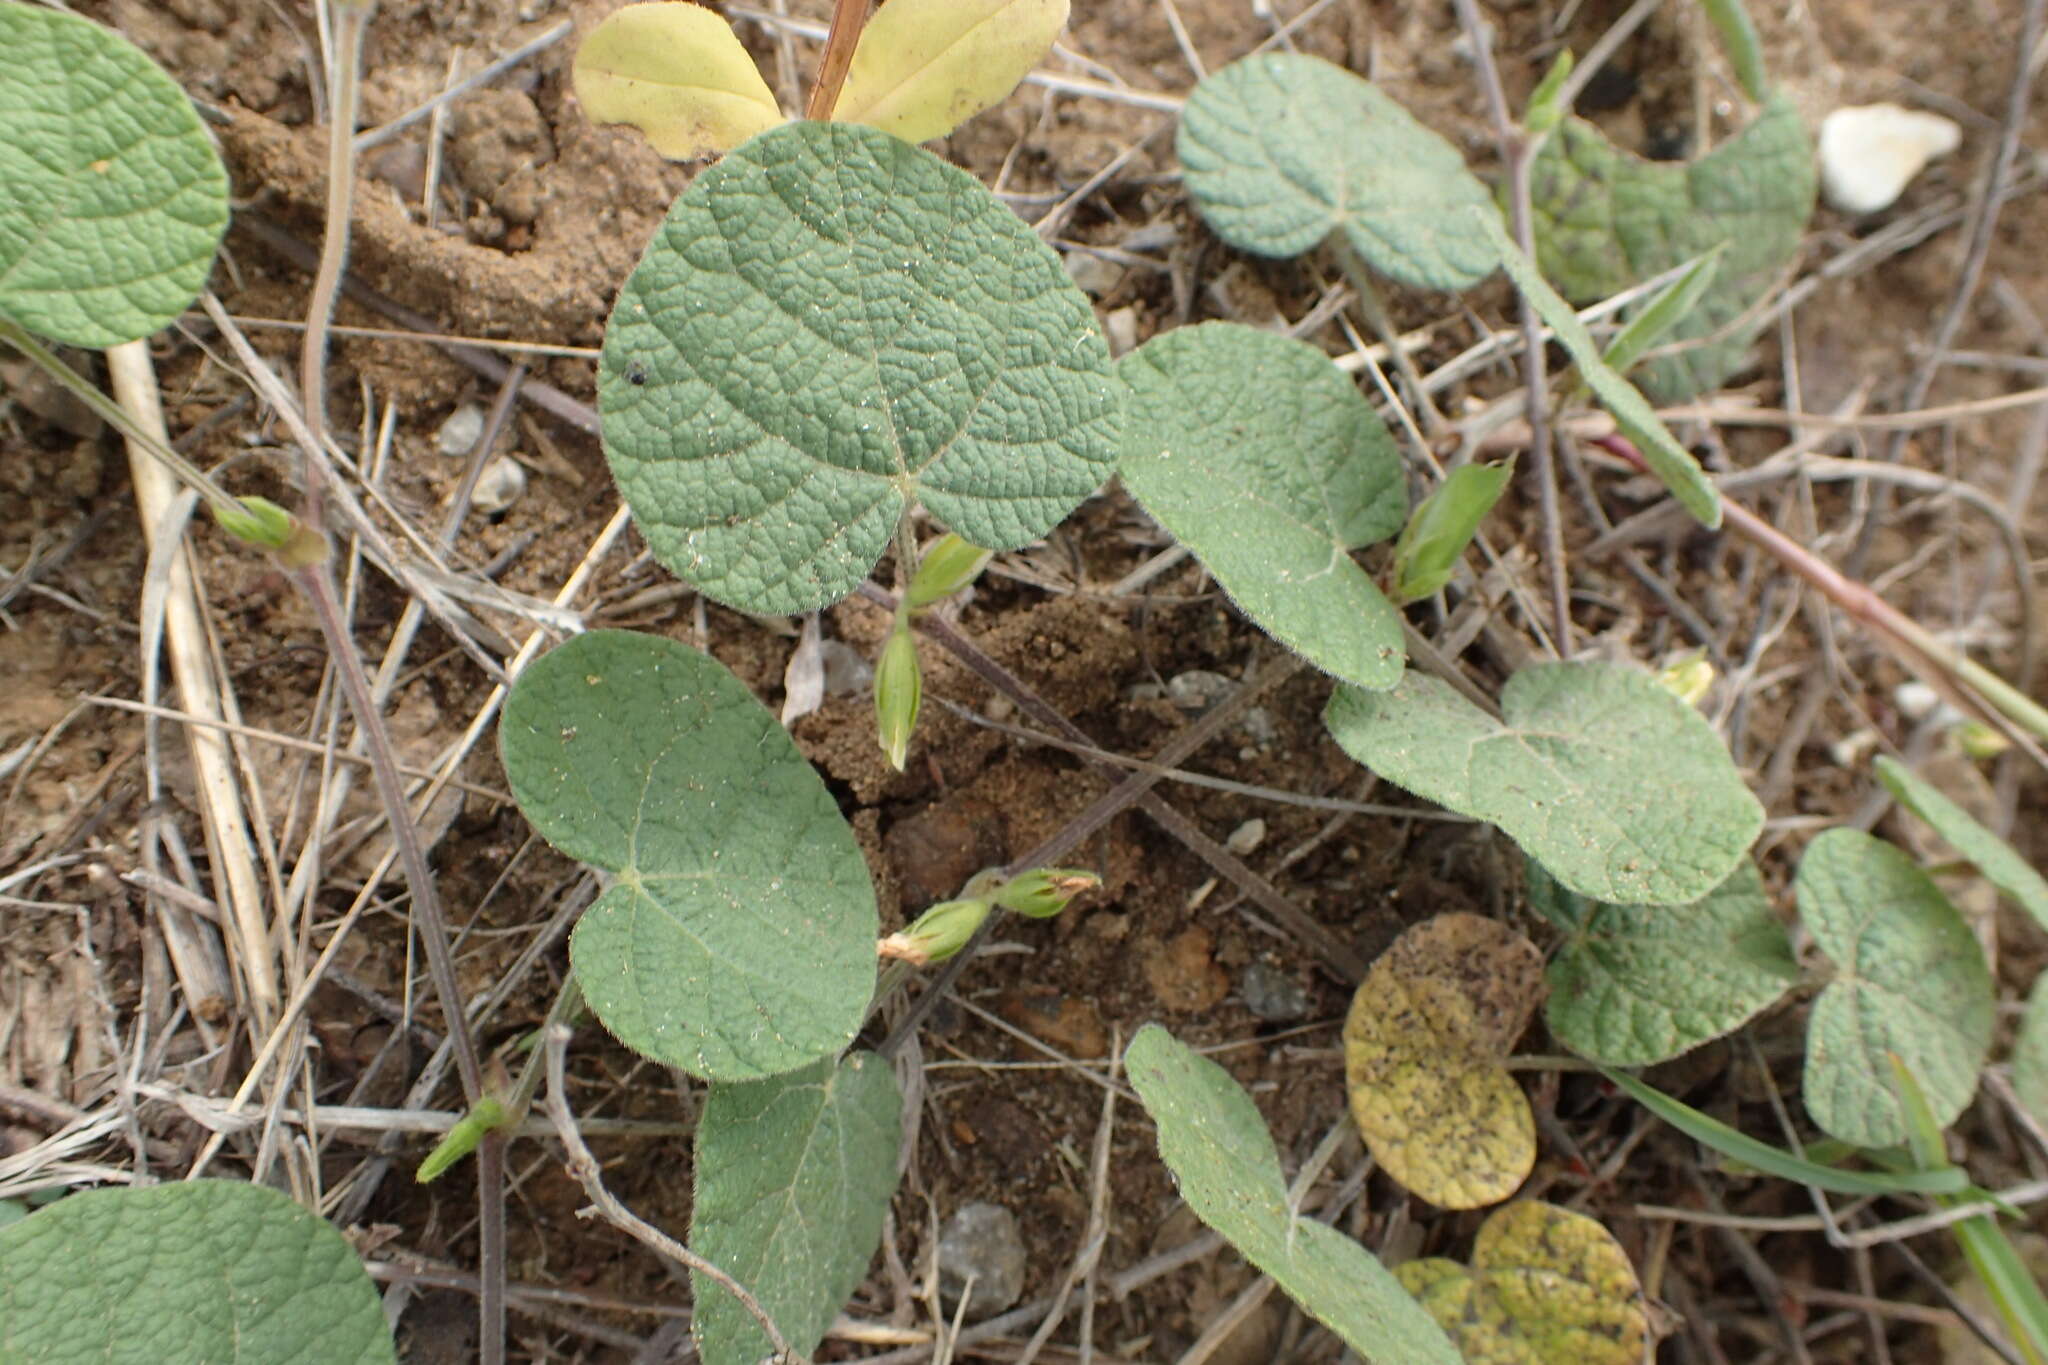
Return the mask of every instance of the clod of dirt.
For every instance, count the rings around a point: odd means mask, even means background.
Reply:
[[[1108,1053],[1108,1033],[1100,1014],[1093,1004],[1077,997],[1061,995],[1055,988],[1041,986],[1008,991],[998,999],[997,1014],[1056,1050],[1081,1060],[1099,1059]]]
[[[949,1314],[967,1297],[966,1320],[977,1321],[1009,1309],[1023,1294],[1027,1264],[1026,1252],[1017,1219],[1006,1207],[988,1203],[972,1203],[958,1210],[945,1227],[938,1246],[941,1298]]]
[[[883,837],[884,850],[896,871],[906,913],[920,911],[936,902],[956,897],[964,883],[981,869],[1001,861],[1004,855],[995,834],[996,824],[978,803],[956,801],[930,808],[894,823]]]
[[[1206,1011],[1219,1004],[1228,993],[1230,980],[1212,958],[1213,940],[1207,927],[1196,926],[1181,933],[1167,943],[1153,948],[1145,958],[1145,974],[1155,996],[1165,1008],[1182,1012]]]
[[[521,217],[508,189],[516,186],[518,174],[554,159],[555,149],[548,125],[531,98],[516,89],[486,89],[461,102],[448,152],[449,162],[466,190],[491,204],[510,221],[531,223],[538,212],[537,203]],[[537,193],[537,182],[527,176],[527,194]]]

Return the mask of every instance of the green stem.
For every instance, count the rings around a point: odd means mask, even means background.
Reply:
[[[242,503],[224,490],[212,477],[136,423],[121,407],[19,325],[0,316],[0,341],[14,348],[127,438],[149,452],[199,493],[218,511],[237,513],[243,511]]]

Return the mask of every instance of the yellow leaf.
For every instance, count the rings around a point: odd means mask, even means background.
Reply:
[[[641,130],[661,155],[680,161],[723,152],[785,120],[751,58],[727,23],[714,12],[683,0],[660,3],[631,4],[615,12],[588,34],[577,51],[572,70],[575,93],[594,122],[629,124]]]
[[[1635,1365],[1645,1358],[1651,1331],[1638,1279],[1623,1249],[1597,1220],[1539,1201],[1519,1201],[1491,1213],[1476,1238],[1470,1270],[1440,1257],[1410,1262],[1396,1270],[1401,1283],[1449,1334],[1469,1365]]]
[[[943,135],[1002,100],[1045,55],[1067,20],[1070,0],[888,0],[864,30],[833,113],[835,121],[866,123],[914,143]]]
[[[1421,1197],[1448,1209],[1478,1208],[1505,1199],[1527,1178],[1536,1157],[1534,1122],[1527,1100],[1502,1062],[1542,994],[1542,954],[1524,937],[1490,919],[1468,914],[1448,914],[1412,927],[1377,961],[1355,995],[1342,1034],[1353,1117],[1374,1156],[1393,1178]]]

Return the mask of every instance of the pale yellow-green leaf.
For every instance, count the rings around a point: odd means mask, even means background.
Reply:
[[[1600,1222],[1541,1201],[1518,1201],[1491,1213],[1476,1238],[1470,1270],[1438,1257],[1399,1266],[1396,1277],[1452,1337],[1469,1365],[1638,1365],[1649,1343],[1649,1328],[1639,1283],[1625,1252]]]
[[[1536,1155],[1534,1120],[1525,1095],[1501,1063],[1542,994],[1542,956],[1527,939],[1492,920],[1470,914],[1448,914],[1414,926],[1376,961],[1354,997],[1343,1032],[1347,1082],[1354,1119],[1374,1156],[1393,1178],[1420,1197],[1449,1209],[1478,1208],[1506,1199],[1528,1177]]]
[[[681,161],[721,153],[785,120],[755,64],[725,20],[712,11],[684,0],[665,0],[661,3],[632,4],[612,14],[587,35],[577,52],[572,70],[575,92],[589,117],[600,123],[624,123],[638,128],[661,155]]]
[[[867,124],[914,143],[941,136],[1004,99],[1046,54],[1067,20],[1070,0],[890,0],[864,29],[832,117],[837,121]]]

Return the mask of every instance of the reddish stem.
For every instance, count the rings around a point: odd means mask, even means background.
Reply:
[[[868,18],[869,0],[835,0],[834,11],[816,79],[806,107],[806,118],[819,121],[829,120],[836,105],[862,31]]]

